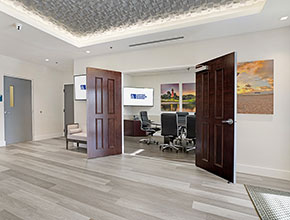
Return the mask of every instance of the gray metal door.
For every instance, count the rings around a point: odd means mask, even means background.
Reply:
[[[64,85],[64,121],[65,125],[64,130],[65,132],[66,126],[67,124],[71,124],[74,123],[74,85],[72,84],[68,85]]]
[[[4,103],[5,137],[6,145],[10,144],[28,141],[32,141],[32,96],[31,81],[29,80],[22,79],[11,77],[4,76]]]

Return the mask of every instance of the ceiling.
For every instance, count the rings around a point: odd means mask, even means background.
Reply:
[[[263,0],[224,0],[220,1],[212,0],[205,1],[199,0],[149,0],[78,0],[41,0],[9,0],[14,6],[23,8],[31,13],[35,14],[52,23],[64,29],[74,35],[79,36],[84,36],[97,33],[102,33],[108,31],[113,31],[119,28],[126,28],[137,24],[141,25],[145,23],[153,23],[158,20],[163,19],[167,21],[179,16],[190,14],[199,13],[206,10],[212,10],[216,8],[220,8],[227,7],[228,9],[241,6],[245,4],[255,4],[258,2],[263,2]]]
[[[173,28],[166,27],[161,24],[157,25],[159,31],[142,31],[137,34],[119,37],[120,38],[108,38],[95,44],[83,47],[79,47],[38,27],[25,22],[28,16],[26,15],[21,20],[19,16],[12,16],[11,10],[4,8],[0,5],[0,39],[0,53],[9,56],[49,66],[64,71],[72,71],[74,59],[93,56],[141,49],[165,45],[195,41],[234,35],[288,26],[290,25],[290,19],[284,21],[280,21],[280,17],[290,14],[290,0],[267,0],[266,4],[257,11],[257,8],[246,7],[244,10],[239,10],[234,13],[229,13],[218,18],[208,14],[204,17],[200,16],[195,17],[195,22],[190,22],[185,25],[181,23]],[[32,11],[39,10],[37,13],[49,11],[49,8],[55,5],[51,2],[58,2],[58,4],[71,4],[72,8],[64,10],[70,11],[69,16],[74,16],[70,13],[82,4],[87,4],[94,9],[92,5],[97,4],[105,5],[114,2],[120,2],[118,10],[108,9],[106,13],[119,13],[126,14],[126,2],[129,9],[130,13],[137,13],[138,9],[134,9],[129,7],[137,6],[146,8],[139,10],[140,14],[134,19],[122,15],[113,20],[109,19],[105,19],[106,24],[83,26],[72,20],[68,22],[64,15],[57,15],[57,16],[65,18],[57,20],[56,14],[57,10],[64,12],[62,8],[50,8],[51,12],[46,12],[47,19],[54,19],[58,22],[57,26],[67,30],[71,34],[76,36],[84,30],[85,33],[107,32],[117,27],[116,24],[123,24],[128,27],[135,22],[151,22],[161,17],[166,18],[166,16],[178,15],[181,13],[186,13],[190,10],[205,11],[216,10],[220,7],[228,7],[230,12],[234,11],[233,5],[246,2],[242,0],[191,0],[176,1],[170,0],[159,1],[155,0],[133,0],[129,1],[103,0],[94,1],[84,0],[80,1],[72,0],[65,0],[61,1],[53,0],[48,1],[24,0],[9,0],[15,3],[24,5]],[[183,39],[175,41],[142,46],[134,48],[129,47],[130,44],[136,44],[148,41],[154,41],[169,38],[179,37],[184,35]],[[147,5],[158,4],[163,3],[168,6],[164,8],[145,7]],[[78,20],[88,18],[90,13],[94,14],[92,9],[87,15],[84,11],[79,11],[79,15],[86,14],[83,18],[80,16]],[[23,27],[21,31],[16,31],[14,24],[18,22],[22,23]],[[34,2],[44,2],[40,9]],[[94,15],[93,22],[97,23],[97,15]],[[143,6],[139,5],[141,1],[145,4]],[[49,57],[49,62],[43,61]],[[191,7],[185,7],[187,3]],[[198,18],[203,21],[196,21]],[[0,0],[0,3],[4,1],[8,0]],[[89,50],[89,54],[85,53]],[[131,6],[128,5],[131,1]]]
[[[110,41],[112,39],[117,40],[135,36],[139,36],[146,33],[160,32],[160,29],[167,30],[195,25],[206,22],[241,16],[258,13],[262,10],[266,0],[61,0],[63,1],[55,0],[0,0],[0,10],[5,13],[69,43],[77,47],[84,47]]]

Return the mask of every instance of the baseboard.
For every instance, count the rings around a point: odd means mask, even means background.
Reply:
[[[3,140],[4,141],[0,141],[0,147],[5,147],[6,146],[6,142]]]
[[[237,164],[237,172],[249,174],[264,176],[268,177],[277,178],[281,179],[290,180],[290,171],[284,170],[275,169],[263,167],[253,166],[241,164]]]
[[[53,134],[48,134],[35,136],[33,139],[34,141],[38,141],[48,139],[60,137],[64,136],[63,135],[63,133],[55,133]]]

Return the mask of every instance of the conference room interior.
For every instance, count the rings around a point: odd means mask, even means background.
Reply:
[[[195,97],[195,67],[193,66],[174,68],[162,70],[153,70],[139,71],[128,73],[124,73],[123,78],[123,108],[124,130],[124,153],[136,156],[140,156],[158,159],[190,163],[195,163],[195,152],[196,134],[194,130],[190,138],[187,137],[187,116],[194,117],[195,121],[195,112],[196,108]],[[172,116],[173,124],[169,124],[171,130],[162,135],[162,115]],[[166,99],[162,101],[162,95],[170,93],[170,97],[165,97],[171,99],[175,96],[176,100],[165,103]],[[131,94],[145,95],[146,98],[142,97],[138,99],[135,96],[132,103]],[[142,126],[142,118],[141,113],[145,120],[144,124],[150,123],[149,128]],[[189,96],[188,100],[183,100],[182,94]],[[196,126],[190,124],[192,128]]]

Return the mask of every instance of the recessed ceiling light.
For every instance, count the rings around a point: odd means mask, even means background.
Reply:
[[[88,50],[85,52],[88,54],[91,52]]]
[[[279,19],[282,21],[284,21],[288,19],[288,16],[284,16]]]
[[[45,59],[46,62],[50,62],[49,61],[48,57],[47,59]]]

